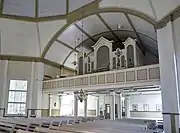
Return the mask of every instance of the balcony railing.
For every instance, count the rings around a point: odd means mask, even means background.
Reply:
[[[105,88],[128,87],[132,86],[151,85],[159,84],[160,76],[159,66],[158,64],[156,65],[151,65],[133,68],[129,68],[120,70],[109,71],[105,72],[96,73],[84,75],[75,76],[71,77],[57,79],[45,81],[43,83],[43,89],[45,89],[47,91],[51,89],[58,90],[71,90],[83,88],[86,89],[96,89]]]

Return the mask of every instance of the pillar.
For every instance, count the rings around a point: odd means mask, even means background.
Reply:
[[[115,120],[115,102],[116,94],[113,90],[113,92],[110,92],[111,102],[111,107],[110,118],[111,120]]]
[[[125,118],[130,118],[130,97],[128,96],[125,97],[125,103],[124,101],[125,107]]]
[[[100,99],[98,95],[97,100],[97,105],[96,109],[97,107],[96,112],[96,117],[99,117],[100,115]]]
[[[62,95],[59,95],[59,116],[61,116],[61,105]]]
[[[122,94],[120,93],[118,93],[118,102],[117,100],[118,108],[118,119],[122,119],[122,100],[121,102]]]
[[[41,117],[42,101],[42,86],[44,74],[44,64],[39,62],[33,62],[32,65],[33,65],[32,68],[31,80],[32,88],[32,93],[31,97],[30,97],[27,99],[31,101],[31,107],[28,109],[33,109],[32,113],[33,112],[35,112],[36,117]]]
[[[84,117],[86,121],[87,118],[87,100],[88,99],[84,100]]]
[[[174,40],[180,37],[174,38],[176,37],[175,28],[174,22],[169,22],[166,27],[163,28],[158,30],[157,33],[159,51],[159,55],[160,73],[160,78],[162,94],[163,113],[164,129],[166,133],[168,133],[172,132],[173,128],[172,127],[172,123],[171,116],[173,116],[175,120],[174,119],[174,124],[176,127],[176,133],[178,133],[179,123],[179,81],[178,77],[180,76],[180,71],[178,71],[180,64],[178,60],[180,53],[180,44],[176,44],[175,41],[177,40]],[[180,27],[176,27],[177,29]]]
[[[51,116],[51,94],[48,94],[48,106],[49,112],[49,116]]]
[[[0,108],[2,108],[2,110],[0,110],[0,116],[3,116],[4,112],[5,113],[3,109],[3,108],[6,109],[7,112],[7,108],[6,104],[8,103],[8,90],[9,90],[7,85],[8,83],[8,68],[9,64],[8,60],[4,60],[6,61],[1,61],[0,64],[1,62],[0,67],[1,67],[0,69],[2,69],[2,71],[0,71],[1,72],[2,72],[0,76],[1,81],[0,82],[1,82],[0,85],[2,85],[0,89]]]
[[[77,121],[78,117],[78,100],[76,94],[74,94],[74,121]]]

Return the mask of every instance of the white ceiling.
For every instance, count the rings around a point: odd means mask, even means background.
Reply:
[[[82,27],[83,24],[83,29],[89,34],[92,36],[98,34],[102,32],[108,31],[108,29],[106,27],[96,15],[91,15],[93,16],[90,16],[86,18],[81,21],[79,21],[75,24],[79,25],[79,27]]]
[[[58,20],[43,22],[36,23],[32,22],[28,22],[16,20],[4,19],[0,18],[0,54],[9,55],[14,55],[29,56],[40,57],[44,49],[55,34],[58,31],[67,24],[67,20]],[[125,8],[131,10],[138,11],[147,15],[157,21],[161,19],[171,11],[180,5],[180,0],[138,0],[134,1],[130,0],[101,0],[99,6],[101,9],[106,8]],[[103,35],[110,39],[116,40],[116,39],[109,30],[98,17],[97,15],[91,15],[75,23],[86,32],[90,36],[97,40]],[[21,16],[35,17],[35,0],[4,0],[3,13],[6,14]],[[136,34],[132,32],[133,28],[123,13],[113,12],[106,13],[99,13],[99,14],[109,26],[113,30],[118,30],[118,25],[122,26],[123,32],[115,32],[120,38],[129,36],[136,37]],[[139,18],[135,16],[129,14],[129,16],[142,41],[147,45],[157,50],[156,33],[153,26],[146,21]],[[39,0],[38,17],[44,17],[58,15],[65,15],[67,12],[67,0]],[[91,46],[95,43],[90,38],[88,41],[88,36],[80,31],[77,27],[72,24],[57,38],[73,48],[78,45],[83,41],[85,46]],[[57,42],[54,42],[46,54],[45,58],[62,64],[67,56],[72,50],[61,44]],[[69,12],[74,11],[81,7],[94,1],[95,0],[69,0]],[[74,60],[74,52],[69,57],[65,63],[65,65],[73,68],[72,63]],[[89,52],[89,48],[84,48],[84,52],[85,51]],[[77,50],[82,51],[81,48],[77,48]],[[83,39],[81,38],[83,33]],[[164,8],[162,8],[162,4]],[[79,39],[79,41],[75,41]],[[144,35],[140,34],[143,33]]]
[[[112,30],[116,30],[118,29],[118,25],[121,26],[123,26],[123,29],[127,30],[131,30],[133,31],[132,27],[131,26],[123,13],[115,13],[109,12],[111,13],[100,13],[101,17],[109,24],[110,24]]]
[[[174,9],[179,6],[180,2],[179,0],[110,0],[102,0],[100,3],[100,8],[116,7],[121,8],[132,9],[136,11],[138,11],[144,13],[153,18],[156,19],[160,20],[161,19],[167,14]]]
[[[40,39],[41,53],[42,53],[45,47],[50,40],[56,32],[60,29],[66,24],[66,20],[56,20],[54,21],[42,22],[38,23],[38,24]]]
[[[66,29],[58,38],[60,40],[68,44],[70,44],[68,45],[74,48],[78,45],[83,41],[87,39],[88,38],[84,33],[82,36],[82,32],[73,25],[70,25],[72,26],[68,26],[70,27]]]
[[[38,12],[40,17],[48,16],[57,15],[62,15],[66,14],[66,0],[39,0],[39,10]]]
[[[25,16],[34,17],[35,15],[35,0],[4,0],[3,11],[4,14],[16,15]]]
[[[45,57],[45,58],[53,61],[58,63],[62,63],[67,56],[68,54],[71,50],[63,45],[57,42],[54,42],[53,44],[47,53]]]
[[[40,48],[38,42],[38,35],[35,23],[26,22],[13,20],[4,19],[0,19],[1,43],[1,54],[10,55],[17,55],[32,56],[39,57],[40,53]]]

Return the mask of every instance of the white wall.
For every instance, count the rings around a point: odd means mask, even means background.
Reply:
[[[27,100],[27,104],[26,108],[29,109],[41,109],[42,99],[42,83],[44,71],[44,64],[42,63],[36,62],[38,63],[30,62],[11,61],[0,61],[0,79],[1,79],[0,83],[1,95],[0,100],[1,104],[1,108],[5,108],[7,111],[8,93],[10,80],[27,80],[28,82]]]
[[[59,102],[59,96],[57,95],[52,95],[51,98],[51,102],[50,106],[51,104],[51,109],[60,109]],[[56,102],[56,107],[55,105]]]
[[[100,108],[101,110],[99,111],[104,111],[105,109],[105,104],[110,104],[111,106],[112,102],[112,95],[108,94],[100,94],[99,96]],[[116,95],[115,104],[119,104],[119,97],[120,96]]]
[[[134,104],[138,104],[138,111],[144,111],[143,106],[143,104],[148,104],[149,106],[149,111],[156,111],[156,104],[162,104],[161,95],[162,94],[154,94],[150,95],[131,95],[130,98],[130,110],[132,110],[132,105]]]
[[[49,109],[49,94],[45,93],[42,95],[42,102],[43,100],[42,105],[42,109]]]

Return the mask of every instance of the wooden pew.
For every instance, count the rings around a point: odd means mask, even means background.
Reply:
[[[17,130],[17,132],[15,133],[36,133],[34,132],[24,131],[22,130]]]
[[[0,123],[0,132],[3,131],[11,133],[13,133],[14,129],[14,124],[7,123],[1,122]]]

